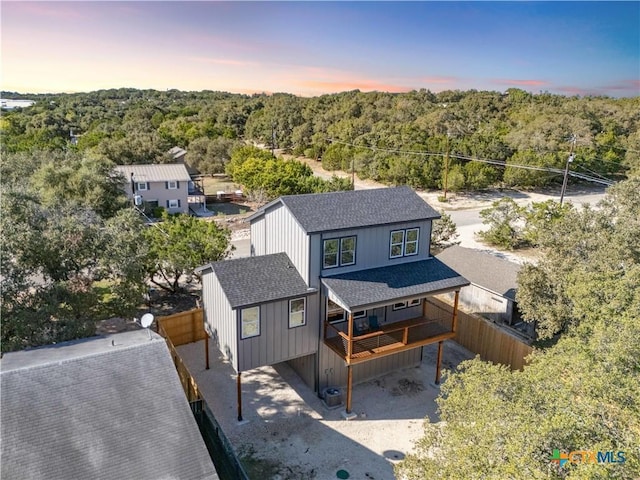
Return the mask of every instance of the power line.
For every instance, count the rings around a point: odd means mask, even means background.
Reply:
[[[450,154],[450,156],[459,160],[470,161],[474,161],[502,167],[508,167],[539,171],[561,175],[564,175],[564,170],[552,167],[543,167],[510,163],[500,160],[483,159],[460,155]],[[373,151],[383,151],[391,153],[397,153],[414,155],[446,157],[446,153],[423,152],[386,149],[361,145],[356,145],[351,143],[325,138],[328,142],[341,144],[358,148],[364,148]],[[605,180],[576,172],[568,171],[568,175],[574,177],[593,182],[603,184],[609,186],[616,182],[607,179]]]

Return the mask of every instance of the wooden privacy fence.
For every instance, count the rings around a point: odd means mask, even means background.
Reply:
[[[203,318],[203,309],[197,308],[191,310],[171,315],[158,318],[158,333],[170,340],[174,346],[178,346],[194,342],[205,339],[207,335],[204,329]]]
[[[521,370],[526,363],[525,358],[534,350],[530,346],[515,337],[489,321],[476,315],[469,314],[458,309],[457,318],[457,330],[454,340],[472,352],[479,354],[483,360],[509,365],[514,370]],[[426,303],[426,314],[428,318],[438,319],[443,322],[451,319],[453,307],[445,302],[431,298]]]
[[[203,309],[193,309],[188,311],[179,313],[172,315],[158,318],[157,323],[158,333],[165,338],[185,393],[190,403],[191,402],[202,399],[199,389],[195,380],[191,375],[175,348],[177,346],[205,339],[206,335],[203,324]]]

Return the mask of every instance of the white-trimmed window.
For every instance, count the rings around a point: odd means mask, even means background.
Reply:
[[[136,191],[146,191],[148,190],[148,186],[147,182],[136,182]]]
[[[407,256],[417,255],[418,253],[419,232],[419,228],[414,228],[405,230],[405,240],[404,255]]]
[[[344,309],[331,300],[327,298],[327,304],[326,313],[327,321],[330,323],[337,323],[345,321],[346,318]]]
[[[356,262],[356,236],[350,236],[341,238],[327,239],[323,241],[323,268],[332,268],[342,266],[354,265]]]
[[[258,306],[241,309],[240,316],[241,314],[241,339],[245,339],[261,335],[260,334],[260,307]]]
[[[365,318],[367,315],[367,311],[365,310],[361,310],[359,311],[352,311],[353,319]]]
[[[393,304],[392,308],[394,311],[404,309],[407,307],[407,302],[400,302]]]
[[[306,298],[302,298],[292,299],[289,302],[289,328],[293,328],[305,325],[306,323],[306,318],[305,314],[306,306]]]
[[[389,257],[392,258],[398,258],[406,256],[413,256],[418,254],[419,238],[419,228],[412,228],[408,229],[391,231]]]
[[[396,258],[404,256],[404,230],[397,230],[391,232],[390,247],[390,258]]]
[[[417,298],[419,299],[414,299],[409,301],[407,305],[409,307],[413,307],[418,306],[421,304],[421,300],[423,299]]]
[[[167,181],[166,184],[166,188],[170,190],[174,190],[179,188],[179,182],[177,181]]]
[[[171,200],[167,200],[167,208],[173,209],[178,208],[180,208],[180,205],[181,203],[179,199],[173,199]]]

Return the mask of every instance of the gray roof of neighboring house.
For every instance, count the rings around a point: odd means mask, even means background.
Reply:
[[[515,300],[515,293],[517,289],[517,276],[521,266],[508,260],[496,256],[488,252],[465,248],[458,246],[453,246],[446,249],[436,257],[469,279],[473,284],[508,298]]]
[[[153,332],[151,341],[145,330],[124,333],[95,337],[6,354],[0,359],[1,401],[1,477],[19,479],[194,479],[219,479],[184,393],[165,340]]]
[[[382,305],[417,297],[458,289],[463,286],[469,285],[469,281],[437,259],[431,259],[351,272],[323,278],[322,283],[334,293],[344,306],[348,307],[351,311],[374,305]]]
[[[178,181],[189,181],[191,178],[183,162],[175,164],[157,164],[123,165],[116,165],[115,170],[123,175],[128,182],[133,174],[135,182],[155,182]]]
[[[242,307],[315,293],[315,290],[310,290],[285,252],[273,254],[219,261],[200,267],[197,271],[205,273],[210,269],[214,272],[232,308]]]
[[[181,156],[186,155],[187,151],[177,146],[173,146],[168,152],[174,159]]]
[[[429,205],[409,187],[371,189],[300,195],[284,196],[264,206],[248,219],[251,221],[263,215],[265,210],[278,203],[285,205],[307,233],[311,233],[363,227],[438,218],[440,214]]]

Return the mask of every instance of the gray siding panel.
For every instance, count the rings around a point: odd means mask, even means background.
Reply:
[[[263,219],[257,221],[264,221],[265,225],[265,249],[264,254],[268,254],[284,252],[287,253],[292,262],[302,277],[306,282],[309,277],[309,237],[288,210],[288,209],[281,204],[275,205],[264,214]]]
[[[376,377],[404,368],[414,367],[419,365],[422,357],[421,352],[421,346],[420,347],[358,364],[353,367],[353,384],[361,383]],[[319,376],[319,387],[320,391],[327,386],[332,386],[345,387],[347,383],[347,368],[343,360],[331,350],[322,343],[319,350],[320,359]]]
[[[310,307],[316,308],[317,303],[316,294],[307,298],[307,322],[304,326],[289,328],[289,304],[288,300],[267,303],[260,305],[260,336],[239,340],[238,366],[241,372],[262,366],[275,364],[298,357],[312,354],[317,351],[317,338],[318,326],[317,315],[310,314]],[[241,327],[238,323],[238,332]]]
[[[323,276],[327,276],[354,271],[386,266],[395,264],[427,259],[429,257],[431,226],[431,220],[426,220],[393,225],[387,225],[357,229],[339,231],[322,234],[317,241],[312,243],[314,247],[311,252],[316,258],[311,260],[317,262],[318,268],[322,268],[322,244],[325,239],[353,236],[357,236],[356,253],[356,264],[351,266],[323,269],[319,272]],[[420,229],[417,255],[390,259],[389,256],[391,231],[416,227]]]
[[[203,282],[203,304],[205,319],[206,330],[214,341],[214,343],[229,361],[236,371],[238,370],[237,333],[236,327],[237,323],[236,318],[236,312],[232,310],[230,305],[223,291],[217,278],[213,272],[209,272],[203,275],[202,284]]]
[[[303,380],[311,389],[315,389],[315,379],[316,357],[316,353],[293,359],[287,362],[287,363]]]

